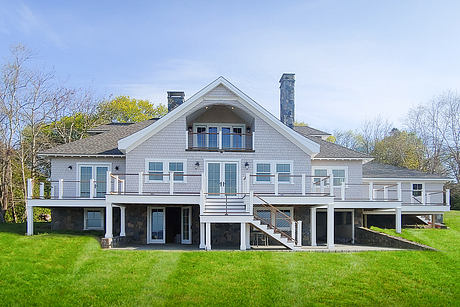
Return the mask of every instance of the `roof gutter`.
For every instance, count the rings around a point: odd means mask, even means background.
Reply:
[[[39,157],[88,157],[107,158],[107,157],[114,158],[125,158],[125,155],[107,155],[89,154],[53,154],[41,153],[43,154],[38,154]]]

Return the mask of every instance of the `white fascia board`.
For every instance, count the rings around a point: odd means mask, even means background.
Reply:
[[[281,123],[278,119],[252,99],[233,85],[227,80],[221,76],[217,79],[188,99],[181,105],[151,125],[129,136],[118,141],[118,146],[119,150],[125,153],[133,149],[142,143],[151,136],[158,132],[204,100],[204,96],[210,91],[220,85],[224,86],[234,93],[239,97],[238,101],[260,117],[266,120],[273,128],[292,141],[297,146],[310,155],[317,154],[320,149],[320,145],[308,139],[301,136],[292,129]]]
[[[106,155],[86,154],[38,154],[39,157],[51,157],[49,158],[58,157],[71,157],[73,158],[78,157],[82,157],[101,158],[119,158],[123,159],[126,157],[123,155]]]
[[[361,179],[365,182],[368,182],[373,181],[371,182],[382,181],[399,181],[404,182],[408,181],[409,182],[415,181],[434,182],[432,181],[439,182],[449,182],[453,181],[453,179],[441,178],[420,178],[414,177],[396,178],[392,177],[384,178],[376,178],[364,177]]]

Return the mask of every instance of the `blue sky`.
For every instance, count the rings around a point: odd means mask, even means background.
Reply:
[[[22,43],[35,52],[39,62],[54,69],[58,78],[69,87],[91,87],[98,95],[125,95],[165,103],[167,90],[185,90],[187,98],[221,74],[274,114],[279,115],[279,78],[283,72],[296,72],[296,119],[304,121],[315,127],[329,131],[359,127],[361,122],[381,114],[400,126],[402,118],[411,106],[426,101],[448,89],[458,90],[460,86],[460,32],[460,1],[211,1],[73,1],[12,1],[0,0],[0,56],[3,62],[13,44]]]

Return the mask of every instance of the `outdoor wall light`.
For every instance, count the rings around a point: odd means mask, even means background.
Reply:
[[[118,171],[119,170],[119,166],[116,166],[115,169],[116,170]]]
[[[244,165],[246,169],[247,171],[249,168],[249,163],[247,162],[246,161]]]
[[[195,169],[199,169],[198,168],[200,165],[201,164],[197,161],[195,164]]]
[[[73,167],[70,165],[68,167],[69,170],[72,170]]]

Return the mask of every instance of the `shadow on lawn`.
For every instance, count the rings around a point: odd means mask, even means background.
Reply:
[[[101,231],[96,231],[92,230],[86,231],[57,230],[51,230],[51,222],[34,222],[34,235],[41,234],[57,234],[86,236],[101,237],[104,233]],[[0,232],[12,233],[21,235],[25,235],[26,231],[26,223],[2,223],[0,226]]]

